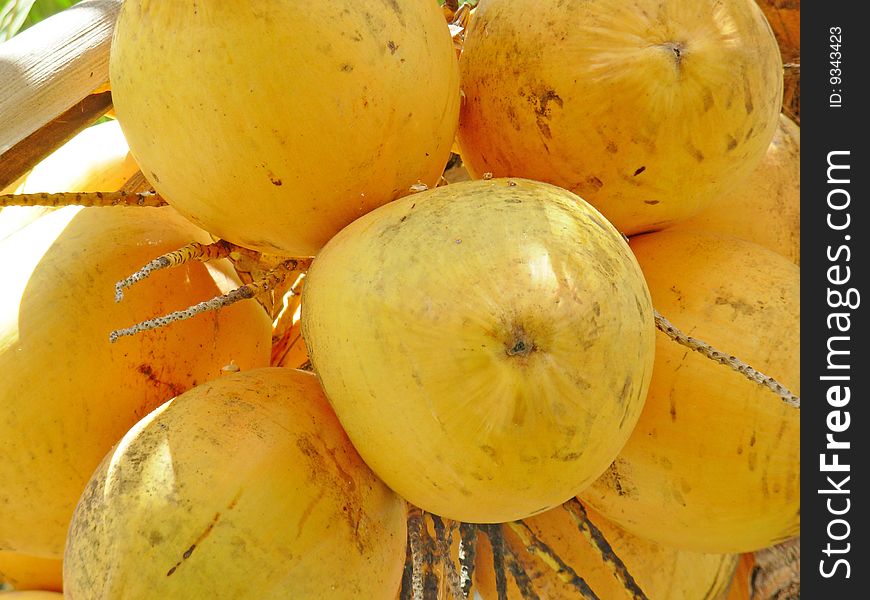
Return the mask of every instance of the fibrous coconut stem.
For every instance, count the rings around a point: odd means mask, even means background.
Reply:
[[[278,364],[288,348],[283,346],[279,348],[275,347],[284,334],[291,330],[295,323],[294,319],[299,305],[300,288],[305,277],[305,273],[300,273],[290,288],[286,291],[282,297],[282,308],[273,322],[273,355],[272,364]]]
[[[656,327],[674,341],[694,351],[698,352],[709,359],[731,368],[741,374],[748,379],[769,389],[779,396],[787,404],[796,408],[800,408],[800,398],[774,379],[762,373],[734,356],[725,354],[702,341],[687,335],[678,329],[656,310],[655,312],[655,323]]]
[[[436,568],[436,544],[431,535],[426,519],[427,516],[432,517],[433,515],[423,512],[424,517],[422,534],[423,544],[423,595],[422,600],[440,600],[441,596],[440,594],[441,584],[438,571]]]
[[[69,192],[47,193],[7,194],[0,195],[0,207],[13,206],[49,206],[53,207],[72,206],[98,207],[117,206],[159,207],[167,205],[165,200],[155,192],[151,191],[136,193],[119,191],[115,192]]]
[[[507,587],[507,579],[505,573],[505,567],[509,571],[515,582],[520,593],[525,600],[541,600],[533,588],[531,580],[512,549],[505,541],[502,525],[486,525],[484,530],[490,541],[493,553],[493,564],[496,577],[496,586],[499,600],[507,600],[508,596]]]
[[[800,538],[796,538],[781,544],[755,552],[755,565],[752,571],[751,580],[751,599],[756,600],[789,600],[800,597]]]
[[[412,600],[412,571],[413,559],[411,549],[410,539],[407,540],[406,547],[406,556],[403,568],[403,573],[400,587],[399,600]]]
[[[600,600],[583,579],[551,549],[537,537],[525,523],[521,521],[506,523],[520,539],[530,553],[536,556],[553,569],[559,578],[573,587],[580,593],[580,597],[586,600]]]
[[[211,244],[204,244],[193,242],[175,251],[163,255],[153,260],[136,272],[115,284],[115,301],[120,302],[123,298],[123,290],[149,277],[153,272],[182,265],[192,260],[204,262],[228,257],[234,248],[233,244],[220,240]]]
[[[470,4],[466,3],[454,9],[449,9],[445,12],[448,19],[448,25],[450,33],[454,43],[454,50],[460,55],[464,45],[465,35],[474,7]]]
[[[504,538],[499,525],[485,525],[480,527],[489,539],[492,550],[493,566],[494,570],[497,596],[497,600],[508,600],[507,583],[507,578],[505,568],[505,547]]]
[[[561,505],[569,514],[575,524],[605,564],[634,600],[648,600],[647,596],[641,589],[632,576],[623,562],[618,556],[608,542],[603,534],[589,519],[585,508],[575,497]]]
[[[440,557],[444,571],[444,576],[449,587],[450,592],[454,600],[462,600],[463,598],[459,576],[450,555],[450,550],[452,543],[453,535],[453,531],[455,523],[451,522],[449,527],[445,526],[444,522],[439,516],[432,514],[431,516],[435,532],[436,548],[436,556]]]
[[[120,191],[129,193],[146,192],[154,192],[150,184],[144,176],[140,169],[128,178],[126,182],[120,187]]]
[[[125,336],[131,336],[141,332],[162,327],[174,322],[189,319],[201,313],[222,308],[242,300],[253,298],[260,294],[268,291],[281,284],[291,272],[298,270],[301,263],[311,259],[289,259],[270,271],[262,278],[249,284],[240,287],[228,293],[197,304],[182,310],[171,313],[167,315],[144,321],[133,326],[111,332],[109,339],[112,343]]]
[[[510,546],[506,544],[504,545],[505,559],[506,563],[522,596],[526,600],[541,600],[537,593],[534,591],[531,580],[519,560],[516,554]]]
[[[462,596],[465,600],[469,597],[473,580],[477,546],[477,527],[468,523],[461,523],[459,528],[460,538],[459,558],[460,568],[460,575]]]
[[[423,581],[424,573],[424,557],[425,551],[423,538],[425,525],[422,510],[414,506],[410,506],[407,520],[408,530],[408,543],[410,551],[411,561],[411,596],[412,600],[424,600],[424,585]]]
[[[123,290],[148,277],[154,272],[163,269],[177,267],[194,260],[204,262],[241,255],[248,255],[256,259],[260,253],[244,248],[223,240],[209,244],[204,244],[193,242],[175,251],[163,255],[153,260],[133,274],[115,284],[116,293],[115,298],[116,302],[120,302],[123,298]],[[312,260],[310,258],[296,260],[300,269],[307,269]]]

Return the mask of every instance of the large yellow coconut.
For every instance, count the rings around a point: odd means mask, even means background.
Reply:
[[[666,544],[699,551],[736,553],[757,550],[797,534],[800,526],[800,410],[786,404],[779,396],[730,369],[684,347],[660,332],[656,333],[655,368],[643,412],[627,444],[602,478],[582,494],[583,500],[633,534]],[[785,258],[755,244],[715,234],[692,231],[665,231],[633,238],[631,244],[650,288],[654,306],[680,330],[744,361],[799,394],[800,382],[800,269]]]
[[[44,216],[1,242],[0,254],[9,257],[0,269],[4,292],[0,297],[0,442],[0,549],[57,558],[61,555],[69,519],[83,487],[106,451],[140,418],[161,403],[200,382],[217,377],[231,360],[243,369],[269,365],[270,322],[256,302],[241,303],[228,309],[109,344],[110,331],[205,300],[239,285],[229,262],[197,263],[157,273],[129,291],[122,304],[114,301],[114,284],[160,254],[176,249],[193,240],[207,242],[209,237],[169,208],[88,208],[68,207]]]
[[[642,275],[623,238],[597,211],[570,192],[537,181],[502,179],[451,184],[393,202],[357,220],[332,239],[312,263],[302,296],[302,330],[311,361],[337,414],[363,458],[385,482],[418,507],[453,519],[472,522],[498,522],[525,517],[560,504],[590,484],[611,462],[630,433],[641,408],[652,366],[653,333],[652,310]]]
[[[776,41],[755,0],[487,0],[477,8],[466,36],[461,62],[462,105],[458,138],[464,163],[473,174],[523,177],[546,181],[574,191],[599,209],[619,230],[629,235],[662,228],[694,213],[747,176],[763,157],[775,130],[782,97],[782,67]]]
[[[750,176],[712,205],[696,215],[675,225],[673,229],[698,229],[729,235],[757,243],[784,256],[796,264],[800,264],[800,128],[785,115],[781,113],[777,130],[763,160]]]
[[[117,191],[138,171],[138,166],[131,156],[125,139],[117,122],[109,121],[85,129],[42,161],[25,177],[3,193],[35,193]],[[55,209],[48,207],[29,207],[12,206],[0,208],[0,240],[42,215]]]
[[[622,561],[640,589],[652,600],[725,600],[738,560],[737,555],[709,554],[679,550],[636,537],[589,510],[589,519],[601,532],[613,551]],[[574,523],[568,512],[560,507],[525,520],[532,532],[578,574],[602,600],[613,600],[630,597],[629,593]],[[518,536],[507,527],[502,526],[505,542],[529,577],[531,585],[540,598],[550,600],[575,600],[580,597],[576,588],[560,579],[555,570],[528,551]],[[480,535],[474,579],[483,600],[496,600],[497,596],[491,544],[485,535]],[[508,600],[521,600],[523,596],[508,570]]]
[[[31,590],[62,591],[62,561],[58,559],[43,558],[5,551],[0,551],[0,584],[7,584],[17,590]]]
[[[139,169],[131,155],[123,133],[117,121],[107,121],[85,129],[42,161],[32,170],[18,190],[20,193],[57,192],[81,192],[114,191],[119,190]]]
[[[192,599],[197,598],[329,600],[393,600],[399,588],[405,555],[406,503],[378,480],[361,460],[341,428],[313,375],[285,368],[272,368],[231,375],[195,388],[158,408],[132,428],[101,463],[79,502],[71,525],[64,566],[67,599],[120,598]]]
[[[447,23],[434,0],[362,0],[300,3],[294,0],[275,0],[240,9],[237,3],[215,0],[160,2],[130,0],[124,3],[113,41],[109,72],[117,116],[146,178],[180,212],[210,232],[242,246],[271,253],[300,256],[312,255],[340,228],[371,209],[408,193],[414,184],[435,185],[447,161],[458,120],[459,101],[458,68]]]

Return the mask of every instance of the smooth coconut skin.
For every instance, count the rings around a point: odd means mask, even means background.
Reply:
[[[467,522],[499,522],[521,518],[556,506],[582,490],[607,467],[627,438],[640,411],[651,372],[654,332],[652,310],[645,282],[623,238],[601,215],[577,196],[544,183],[505,179],[451,184],[390,203],[357,220],[332,239],[315,260],[307,276],[302,301],[302,332],[314,367],[337,414],[362,457],[387,484],[412,503],[430,512]]]
[[[785,404],[777,395],[736,372],[674,342],[661,332],[656,334],[655,368],[643,412],[627,444],[605,474],[580,496],[608,518],[634,534],[671,546],[708,552],[749,552],[778,543],[800,532],[800,410]],[[778,381],[795,393],[800,394],[800,270],[792,262],[756,244],[711,233],[665,231],[632,238],[631,246],[641,266],[657,309],[682,331],[740,359]]]
[[[720,200],[698,214],[675,225],[673,229],[697,229],[729,235],[759,244],[784,256],[796,264],[800,265],[800,128],[785,115],[781,114],[775,135],[762,161],[749,177],[723,196]]]
[[[431,0],[364,0],[299,3],[294,0],[275,0],[240,9],[237,1],[211,0],[161,2],[132,0],[124,2],[114,35],[110,63],[110,77],[116,114],[146,178],[171,205],[210,233],[245,247],[278,255],[311,256],[342,227],[373,208],[408,193],[419,182],[434,188],[448,159],[458,121],[459,99],[458,68],[449,29],[437,4]]]
[[[318,600],[394,599],[400,584],[406,545],[406,504],[370,472],[347,439],[313,375],[285,368],[267,368],[230,375],[194,388],[157,409],[132,428],[102,462],[83,494],[71,524],[64,564],[66,598],[74,599],[111,598],[230,598]]]
[[[632,535],[587,508],[588,518],[599,529],[642,591],[651,599],[674,600],[725,600],[738,562],[738,555],[697,553],[664,546]],[[628,598],[629,594],[575,524],[567,511],[559,507],[525,520],[536,536],[552,550],[586,582],[599,598],[609,600]],[[560,579],[556,571],[528,551],[518,536],[506,527],[502,527],[506,544],[514,552],[530,579],[532,587],[543,600],[576,600],[579,596],[576,588]],[[484,600],[498,600],[491,547],[487,536],[480,535],[474,575],[477,590]],[[508,577],[508,600],[523,600],[522,596],[513,579]]]
[[[157,273],[128,291],[123,303],[114,302],[114,284],[157,256],[193,241],[208,243],[209,237],[169,208],[91,208],[67,207],[48,214],[1,242],[0,252],[9,259],[1,269],[4,291],[0,298],[0,427],[0,549],[60,559],[70,517],[87,480],[109,448],[144,415],[163,402],[200,382],[220,376],[222,367],[233,361],[242,369],[269,365],[271,323],[257,303],[241,303],[224,310],[109,343],[110,331],[193,304],[239,286],[230,262],[196,263]]]
[[[599,209],[620,231],[629,235],[659,229],[697,212],[748,175],[763,157],[775,130],[782,99],[782,65],[775,38],[754,0],[490,0],[477,7],[466,37],[460,63],[463,97],[458,138],[464,163],[473,175],[515,176],[550,182],[575,192]]]
[[[58,559],[43,558],[10,552],[0,551],[0,583],[6,583],[16,590],[25,590],[62,591],[62,561]]]

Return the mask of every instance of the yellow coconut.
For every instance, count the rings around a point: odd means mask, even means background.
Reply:
[[[285,368],[270,368],[235,374],[197,387],[156,409],[130,430],[100,464],[76,508],[65,554],[65,591],[67,599],[116,598],[187,599],[191,598],[322,599],[394,599],[400,584],[406,544],[405,503],[372,474],[349,443],[313,375]]]
[[[302,331],[313,365],[338,416],[363,458],[382,479],[410,502],[432,513],[467,522],[497,522],[521,518],[557,506],[583,489],[607,467],[629,435],[642,406],[652,365],[653,330],[652,311],[644,280],[623,238],[600,214],[574,194],[550,185],[526,180],[495,180],[455,183],[393,202],[352,223],[327,244],[309,269],[302,298]]]
[[[710,554],[679,550],[633,536],[590,510],[588,514],[590,520],[602,533],[614,552],[622,561],[640,589],[652,600],[725,600],[738,560],[736,555]],[[567,511],[560,507],[525,520],[532,532],[578,574],[601,599],[612,600],[631,597],[587,539],[582,534]],[[574,600],[580,597],[576,588],[560,579],[555,570],[528,551],[518,536],[505,526],[501,526],[505,541],[529,577],[531,585],[540,598],[550,600]],[[485,535],[480,534],[474,579],[483,600],[496,600],[497,596],[491,544]],[[523,596],[508,570],[508,600],[522,600]]]
[[[466,37],[460,65],[463,97],[458,138],[464,162],[473,175],[514,176],[546,181],[574,191],[600,210],[619,230],[629,235],[659,229],[693,214],[747,176],[760,161],[773,136],[782,100],[782,66],[775,38],[754,0],[534,0],[487,0],[477,8]]]
[[[120,189],[132,175],[138,171],[138,166],[132,157],[120,126],[116,121],[109,121],[86,128],[36,166],[19,189],[20,193],[57,192],[73,191],[78,192],[115,191]]]
[[[31,590],[62,591],[62,561],[58,559],[51,559],[4,551],[0,551],[0,584],[6,583],[16,590]]]
[[[699,229],[729,235],[757,243],[784,256],[796,264],[800,264],[800,128],[785,115],[781,113],[778,128],[763,160],[749,177],[715,203],[698,214],[676,224],[673,229]]]
[[[786,404],[779,396],[731,369],[679,345],[660,332],[656,333],[655,368],[643,412],[629,440],[605,475],[581,496],[605,516],[632,533],[666,544],[698,551],[732,553],[752,551],[798,534],[800,523],[800,410]],[[665,231],[633,238],[631,244],[650,288],[654,306],[680,330],[744,361],[799,394],[800,336],[800,269],[785,258],[755,244],[720,235],[691,231]]]
[[[420,182],[434,188],[447,161],[458,120],[459,100],[458,69],[448,26],[437,4],[431,0],[367,0],[299,3],[294,0],[275,0],[241,12],[235,3],[213,0],[157,3],[146,0],[129,0],[123,4],[112,45],[110,77],[117,116],[144,174],[169,203],[211,233],[245,247],[272,253],[299,256],[312,255],[340,228],[371,209],[403,195]]]
[[[110,331],[202,301],[239,285],[230,262],[196,263],[157,273],[129,291],[122,304],[114,301],[114,284],[161,253],[172,251],[193,240],[207,242],[209,237],[169,208],[91,208],[67,207],[42,217],[0,243],[0,253],[9,258],[0,269],[5,291],[0,298],[0,407],[0,483],[0,549],[60,558],[71,513],[86,481],[105,453],[136,421],[159,404],[200,382],[220,376],[222,367],[233,361],[243,369],[269,365],[270,322],[256,302],[241,303],[222,311],[109,343]]]
[[[138,171],[138,166],[131,156],[125,139],[117,122],[106,122],[85,129],[38,164],[28,175],[2,193],[35,193],[117,191]],[[55,209],[48,207],[12,207],[0,208],[0,240],[44,214]]]

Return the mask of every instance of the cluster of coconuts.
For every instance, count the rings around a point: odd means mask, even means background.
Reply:
[[[770,27],[753,0],[480,1],[469,24],[459,62],[441,9],[433,0],[275,1],[242,10],[229,3],[125,1],[116,29],[109,66],[116,114],[136,164],[170,209],[65,209],[41,218],[48,234],[26,233],[48,258],[21,271],[20,304],[43,316],[33,282],[66,292],[40,301],[56,306],[121,279],[162,252],[211,236],[268,255],[314,258],[302,293],[302,334],[315,375],[268,365],[269,325],[252,303],[104,346],[108,333],[137,313],[153,315],[235,281],[225,264],[191,265],[159,276],[116,308],[95,303],[59,338],[68,311],[44,323],[43,362],[82,348],[58,374],[72,385],[45,379],[34,393],[3,383],[9,398],[72,386],[79,395],[55,400],[68,428],[91,435],[90,417],[103,403],[118,402],[112,425],[84,441],[86,473],[53,468],[57,481],[29,481],[17,463],[0,480],[64,492],[0,530],[0,551],[64,559],[64,593],[70,598],[395,598],[400,589],[407,539],[406,502],[456,522],[499,523],[527,519],[543,538],[554,536],[583,571],[578,532],[553,510],[575,496],[590,506],[652,598],[700,598],[710,590],[725,594],[740,554],[799,534],[799,412],[774,394],[656,332],[654,307],[687,333],[741,359],[798,392],[799,255],[792,190],[795,126],[781,116],[782,61]],[[515,540],[507,540],[548,598],[572,598]],[[455,143],[473,180],[436,187]],[[66,429],[33,451],[46,464],[65,448]],[[51,277],[80,263],[90,269],[58,287]],[[661,574],[678,563],[694,574],[680,586]],[[54,523],[37,542],[25,533],[33,519]],[[3,425],[31,423],[23,399]],[[15,337],[23,343],[40,332],[19,317]],[[31,380],[46,367],[29,363],[10,366]],[[478,580],[484,599],[497,598],[494,583]],[[106,256],[107,265],[75,256]],[[52,247],[64,239],[74,251]],[[241,372],[221,374],[230,362]],[[15,360],[4,346],[0,361]]]

